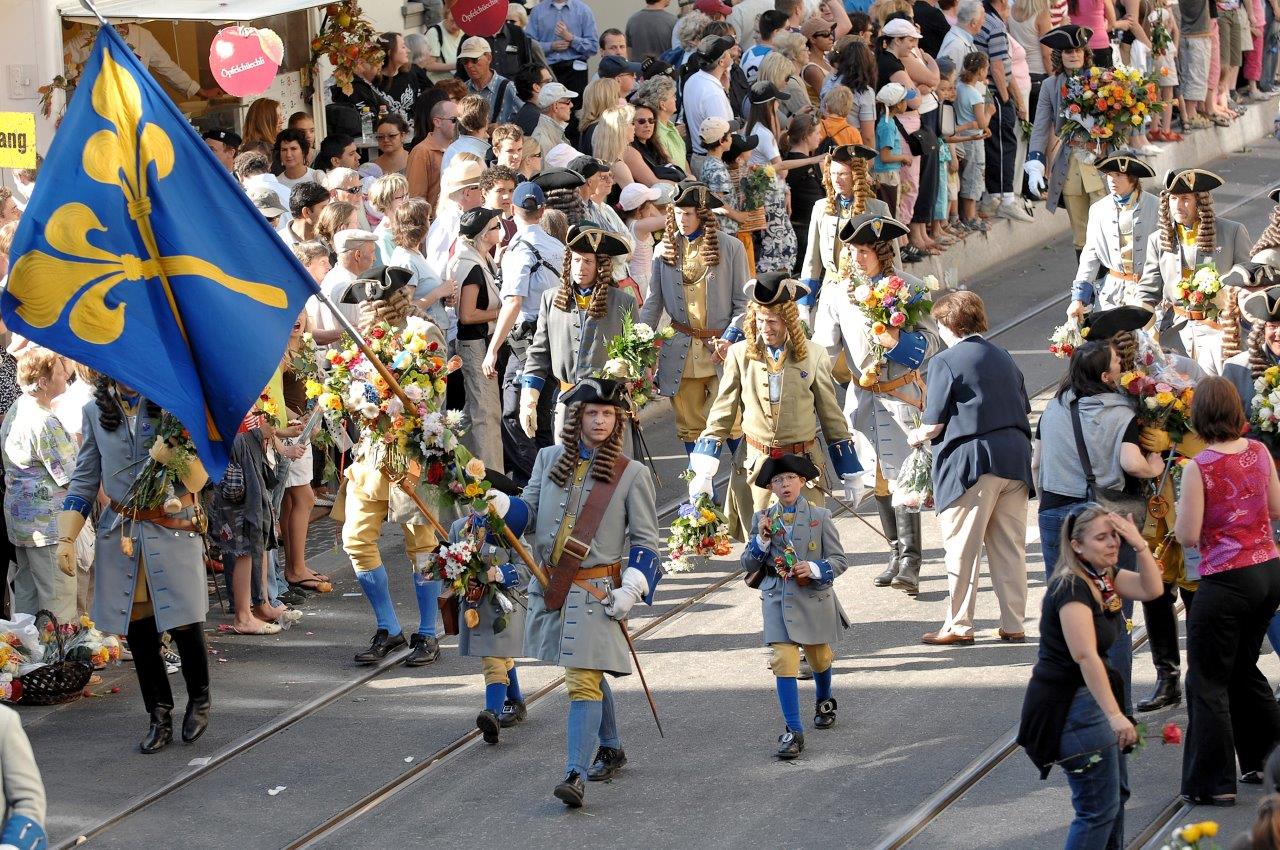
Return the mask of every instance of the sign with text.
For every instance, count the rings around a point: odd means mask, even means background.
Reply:
[[[492,37],[504,26],[510,0],[455,0],[451,8],[454,19],[463,32],[470,36]]]
[[[19,169],[36,168],[36,158],[35,117],[34,113],[18,112],[0,112],[0,167]]]
[[[220,30],[211,43],[209,59],[210,69],[219,86],[228,93],[240,97],[260,95],[270,86],[283,59],[283,42],[272,30],[234,26]]]

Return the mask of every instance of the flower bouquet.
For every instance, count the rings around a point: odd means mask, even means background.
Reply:
[[[667,546],[670,558],[667,564],[667,571],[675,573],[692,571],[696,565],[695,558],[703,562],[712,555],[723,557],[731,551],[727,518],[708,494],[699,494],[691,502],[680,505],[676,518],[671,523]]]
[[[938,290],[940,284],[931,274],[918,283],[909,283],[899,275],[889,275],[874,282],[854,266],[851,287],[853,302],[870,320],[872,337],[885,333],[890,327],[909,332],[924,317],[928,315],[933,305],[927,293]],[[875,362],[863,371],[858,383],[864,388],[874,386],[879,380],[879,375],[885,352],[879,344],[873,342],[871,347],[876,356]]]
[[[1138,369],[1120,375],[1120,384],[1124,391],[1134,397],[1137,405],[1137,417],[1141,426],[1165,430],[1172,441],[1177,442],[1190,431],[1190,407],[1194,391],[1191,383],[1181,376],[1168,371],[1152,376]]]
[[[1124,67],[1109,69],[1095,67],[1070,76],[1061,86],[1063,125],[1059,135],[1068,142],[1082,143],[1091,147],[1123,144],[1131,134],[1141,131],[1149,121],[1154,110],[1159,107],[1158,85],[1154,77],[1134,68]]]
[[[1270,366],[1254,383],[1255,393],[1250,404],[1250,431],[1271,448],[1280,447],[1280,366]]]
[[[176,495],[176,484],[189,473],[190,465],[197,457],[196,448],[187,430],[175,416],[167,411],[163,411],[157,426],[156,437],[150,454],[144,463],[121,503],[129,512],[151,511],[162,507],[166,513],[176,514],[182,510],[182,505]],[[167,444],[171,451],[166,454],[155,447]],[[163,462],[156,459],[156,454],[162,454]]]
[[[653,372],[657,365],[662,345],[674,337],[675,331],[670,327],[656,331],[646,323],[635,323],[629,310],[623,314],[623,332],[609,341],[607,349],[608,358],[599,376],[624,381],[633,406],[633,411],[638,411],[657,395],[653,379]]]
[[[926,443],[912,449],[901,466],[892,487],[892,504],[914,514],[933,507],[932,452]]]
[[[765,226],[765,207],[769,193],[776,186],[776,172],[771,165],[763,165],[750,168],[740,181],[740,187],[743,200],[743,212],[753,213],[751,220],[739,223],[738,228],[740,232],[750,232],[763,230]]]
[[[81,615],[78,624],[62,624],[58,627],[64,637],[64,650],[67,660],[91,665],[99,670],[112,662],[120,662],[122,647],[119,637],[102,633],[87,615]],[[51,639],[46,642],[45,663],[51,663],[57,660],[57,649]]]
[[[1204,821],[1199,823],[1188,824],[1174,830],[1171,837],[1173,841],[1166,846],[1171,850],[1215,850],[1218,846],[1213,840],[1219,829],[1219,824],[1214,821]]]
[[[335,84],[346,94],[352,94],[356,65],[365,62],[380,68],[386,57],[379,43],[378,32],[364,16],[356,0],[345,0],[328,4],[325,8],[320,32],[310,43],[311,53],[309,65],[312,70],[321,57],[327,57],[332,65]]]
[[[492,529],[496,534],[500,529],[494,527],[494,518],[474,510],[468,517],[458,541],[442,545],[434,552],[423,557],[419,570],[425,577],[442,581],[446,592],[462,600],[462,617],[468,628],[477,628],[480,620],[479,605],[486,600],[495,600],[504,614],[494,621],[494,633],[501,633],[507,626],[506,615],[514,611],[514,603],[500,581],[491,581],[490,568],[495,565],[486,562],[482,555],[485,536]]]
[[[1053,332],[1049,341],[1048,351],[1058,358],[1070,358],[1074,351],[1085,342],[1078,323],[1073,320],[1057,327]]]
[[[1176,308],[1183,311],[1190,320],[1216,320],[1222,310],[1217,301],[1217,297],[1224,287],[1214,263],[1210,261],[1199,265],[1191,276],[1176,283],[1175,288],[1177,296],[1174,302]]]

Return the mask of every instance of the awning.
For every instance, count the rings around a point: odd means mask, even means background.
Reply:
[[[248,21],[270,16],[324,5],[327,0],[98,0],[94,5],[103,16],[112,21],[139,20],[188,20],[215,23]],[[96,20],[78,0],[58,0],[57,9],[62,17],[85,22]]]

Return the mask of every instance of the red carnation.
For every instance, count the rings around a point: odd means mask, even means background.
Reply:
[[[373,339],[380,339],[384,338],[385,334],[385,330],[381,327],[376,327],[372,329],[370,334]]]
[[[444,474],[444,465],[437,461],[429,465],[427,471],[427,483],[433,485],[438,485],[443,478]]]
[[[427,351],[434,352],[438,350],[440,345],[435,341],[431,341],[426,345]]]
[[[1162,729],[1162,740],[1164,744],[1168,744],[1177,745],[1182,743],[1183,737],[1183,730],[1173,721],[1168,721]]]

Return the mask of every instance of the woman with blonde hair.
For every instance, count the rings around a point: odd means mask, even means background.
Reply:
[[[391,230],[395,212],[409,196],[409,185],[404,175],[397,173],[382,175],[371,184],[369,191],[369,202],[382,217],[373,232],[379,237],[376,245],[379,263],[386,265],[395,245]]]
[[[626,186],[637,181],[624,158],[627,151],[634,151],[631,144],[635,137],[635,130],[632,122],[635,115],[635,108],[627,104],[606,109],[599,117],[592,135],[592,154],[596,159],[609,164],[615,188],[614,193],[621,191],[615,187]]]
[[[389,265],[408,269],[414,274],[411,283],[414,289],[414,301],[425,312],[427,318],[443,331],[449,327],[445,301],[455,295],[456,287],[452,280],[442,280],[441,275],[429,265],[423,253],[423,246],[431,225],[430,206],[421,198],[408,198],[396,211],[393,217],[392,232],[395,248],[390,256]]]
[[[781,92],[788,96],[786,100],[778,99],[777,109],[780,122],[785,123],[796,113],[812,110],[804,84],[798,76],[799,65],[786,54],[775,48],[762,61],[758,71],[757,81],[766,81],[771,83]],[[779,36],[777,41],[786,41],[786,36]],[[744,110],[744,114],[749,112],[749,108]]]
[[[592,137],[595,131],[595,125],[607,110],[617,107],[622,103],[621,90],[616,80],[612,78],[598,78],[587,85],[582,94],[582,106],[578,114],[578,122],[580,130],[578,150],[589,151],[593,149]]]
[[[529,180],[543,169],[543,151],[539,142],[531,136],[525,136],[520,171],[521,176]]]
[[[278,101],[268,98],[257,98],[249,107],[245,115],[242,148],[246,145],[257,143],[265,144],[269,148],[274,147],[276,137],[284,125],[284,118]]]

